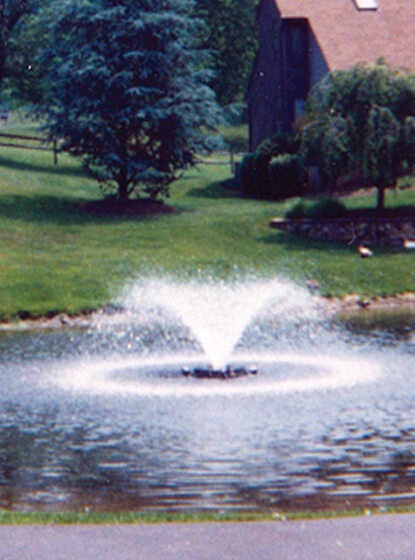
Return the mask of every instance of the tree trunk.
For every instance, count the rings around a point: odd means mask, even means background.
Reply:
[[[120,160],[120,166],[116,177],[116,181],[118,185],[118,196],[121,203],[123,204],[127,203],[130,195],[129,188],[128,172],[126,160],[126,156],[128,153],[128,136],[124,126],[122,124],[117,135],[118,153]]]
[[[128,182],[124,181],[120,182],[118,182],[118,196],[121,203],[127,203],[129,199],[129,195]]]
[[[6,43],[3,37],[3,35],[0,31],[0,86],[1,88],[5,74],[6,58],[7,48]]]
[[[128,176],[125,164],[119,171],[116,180],[118,186],[117,187],[119,201],[123,204],[127,203],[130,195],[129,186]]]
[[[384,209],[385,201],[385,187],[379,187],[378,185],[377,190],[377,210],[382,210]]]

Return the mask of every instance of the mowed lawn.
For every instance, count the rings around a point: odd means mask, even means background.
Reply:
[[[272,230],[269,226],[271,218],[283,215],[297,200],[278,203],[242,199],[219,184],[231,176],[229,165],[201,165],[188,171],[171,189],[171,197],[167,202],[177,210],[170,214],[131,218],[109,217],[87,214],[78,207],[81,202],[102,197],[96,183],[86,177],[78,161],[66,155],[59,156],[59,165],[54,167],[52,153],[0,148],[0,319],[49,314],[65,311],[73,314],[98,308],[114,302],[125,284],[138,276],[166,276],[180,279],[194,277],[206,280],[217,277],[234,280],[248,276],[288,278],[302,284],[310,277],[320,282],[323,295],[340,296],[349,293],[371,296],[389,295],[415,290],[415,251],[377,249],[372,259],[360,259],[355,247],[316,242]],[[415,191],[410,188],[388,194],[387,205],[415,203]],[[348,199],[349,206],[376,204],[374,196]]]

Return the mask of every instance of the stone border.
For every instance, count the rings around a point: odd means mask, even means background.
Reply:
[[[319,302],[322,313],[329,317],[355,315],[360,314],[374,315],[378,314],[385,315],[396,315],[404,313],[415,317],[415,293],[406,293],[401,295],[382,297],[364,298],[356,294],[351,294],[340,298],[320,297]]]
[[[400,247],[404,247],[407,242],[415,242],[415,215],[396,218],[354,217],[331,219],[318,219],[302,218],[294,219],[274,218],[270,224],[272,228],[322,241],[338,242],[350,245],[358,245]]]

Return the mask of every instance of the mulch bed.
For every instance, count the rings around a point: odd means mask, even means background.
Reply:
[[[168,214],[176,212],[174,208],[159,200],[145,199],[131,199],[126,202],[122,202],[112,197],[104,198],[104,199],[89,201],[78,206],[79,209],[90,214],[98,215],[124,217],[140,217],[158,214]]]
[[[382,209],[384,210],[379,210],[375,208],[355,209],[348,209],[343,218],[348,219],[346,218],[354,219],[359,218],[364,219],[368,218],[383,219],[394,219],[408,218],[415,217],[415,206],[402,206],[404,207],[386,208]]]

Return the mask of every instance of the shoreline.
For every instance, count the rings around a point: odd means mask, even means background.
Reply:
[[[339,298],[327,296],[314,295],[317,309],[328,319],[346,320],[352,318],[384,316],[415,315],[415,291],[393,296],[369,297],[365,298],[356,294],[350,294]],[[106,320],[110,322],[117,322],[121,316],[128,316],[128,311],[109,306],[99,309],[72,316],[64,312],[51,316],[30,317],[26,318],[0,322],[0,332],[58,329],[89,328],[99,320]]]
[[[322,308],[328,315],[332,317],[344,315],[369,314],[397,314],[406,313],[415,315],[415,293],[410,292],[393,296],[362,297],[355,294],[350,294],[341,298],[336,298],[326,297],[320,298],[324,302]]]

